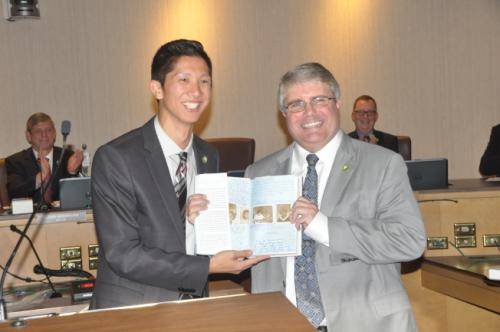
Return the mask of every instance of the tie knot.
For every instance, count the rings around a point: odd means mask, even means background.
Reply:
[[[318,161],[320,159],[314,154],[308,154],[306,158],[308,165],[314,167]]]
[[[184,162],[184,164],[187,160],[187,152],[181,152],[177,155],[179,155],[180,161],[180,162]]]

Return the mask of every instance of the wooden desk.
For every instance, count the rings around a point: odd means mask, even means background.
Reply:
[[[71,300],[71,294],[69,290],[69,283],[56,283],[55,287],[63,296],[59,298],[47,299],[40,303],[36,303],[32,305],[24,305],[21,310],[18,306],[17,311],[13,311],[12,305],[7,304],[8,318],[11,319],[15,319],[21,317],[29,317],[45,315],[60,315],[77,313],[88,310],[88,308],[90,301],[84,301],[74,305]],[[244,290],[242,286],[231,281],[227,280],[222,280],[218,281],[209,281],[209,294],[210,298],[215,298],[227,296],[241,295],[248,294]],[[49,289],[47,285],[41,289]]]
[[[450,257],[430,257],[425,259],[422,265],[422,285],[425,287],[460,300],[473,304],[500,314],[500,287],[490,286],[485,281],[485,274],[488,268],[495,265],[500,265],[500,255],[485,258],[465,257],[460,256]]]
[[[419,203],[426,230],[427,236],[438,237],[447,236],[449,241],[454,241],[454,223],[476,223],[476,240],[477,246],[473,248],[461,248],[465,255],[498,255],[498,250],[493,247],[482,247],[482,236],[486,234],[500,234],[500,183],[493,183],[478,179],[464,179],[460,180],[450,180],[451,184],[448,189],[429,190],[415,192],[415,197]],[[421,270],[416,263],[411,272],[401,275],[408,292],[420,331],[431,332],[468,332],[472,331],[489,332],[500,332],[500,314],[463,300],[458,297],[437,290],[436,280],[443,277],[441,268],[424,263]],[[437,256],[459,256],[458,251],[450,245],[448,249],[438,250],[426,250],[424,256],[429,260]],[[440,285],[449,289],[457,288],[457,293],[464,284],[447,279],[440,279]],[[484,289],[469,288],[475,291],[484,291]],[[479,280],[474,281],[479,284]]]
[[[80,246],[82,254],[82,269],[95,275],[96,271],[89,269],[89,263],[88,244],[97,244],[92,212],[91,210],[77,210],[73,211],[57,211],[46,214],[38,213],[28,232],[39,254],[42,261],[47,268],[60,269],[60,257],[59,248],[66,247]],[[22,230],[27,222],[29,215],[0,215],[0,263],[4,266],[19,236],[8,228],[13,224]],[[33,273],[33,267],[38,263],[27,241],[23,240],[9,272],[34,279],[43,279],[43,277]],[[19,280],[7,275],[6,282],[6,287],[25,285],[24,281]],[[53,278],[59,281],[66,281],[72,278]]]
[[[158,304],[147,307],[94,311],[63,317],[54,317],[29,320],[26,327],[22,331],[52,332],[57,331],[161,331],[219,331],[301,331],[315,331],[315,329],[280,292],[252,295],[241,295],[212,299],[205,299]],[[1,331],[19,331],[19,329],[11,327],[8,323],[2,323],[0,327]]]

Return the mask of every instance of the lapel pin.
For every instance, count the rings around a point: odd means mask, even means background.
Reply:
[[[207,164],[208,160],[207,156],[205,155],[203,155],[201,160],[203,164]]]
[[[344,172],[348,170],[349,168],[349,166],[345,164],[342,166],[342,171],[344,171]]]

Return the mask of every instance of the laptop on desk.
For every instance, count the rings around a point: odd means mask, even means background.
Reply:
[[[413,190],[419,190],[440,189],[448,187],[448,160],[445,158],[436,158],[432,159],[419,159],[406,161],[410,183]]]
[[[74,178],[66,178],[59,180],[60,196],[60,208],[64,210],[92,208],[91,195],[91,186],[90,177],[76,177]]]

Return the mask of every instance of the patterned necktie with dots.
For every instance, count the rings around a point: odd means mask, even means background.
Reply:
[[[179,208],[181,215],[181,222],[184,224],[186,209],[187,184],[186,180],[187,172],[187,152],[181,152],[178,154],[180,161],[178,167],[175,174],[176,180],[174,187],[178,201]]]
[[[302,255],[295,258],[295,280],[297,307],[308,319],[316,328],[324,320],[325,316],[321,300],[321,295],[318,282],[315,265],[315,241],[303,233],[302,246]],[[302,196],[317,204],[318,200],[318,175],[316,171],[315,166],[319,159],[315,154],[309,154],[306,158],[308,165],[306,177],[304,182]]]

